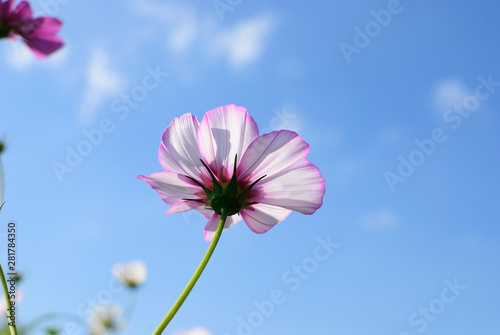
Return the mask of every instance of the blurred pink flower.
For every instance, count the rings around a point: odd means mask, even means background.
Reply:
[[[0,37],[7,37],[14,38],[19,35],[31,50],[32,50],[36,57],[42,59],[59,49],[63,46],[63,40],[56,35],[62,26],[62,22],[56,18],[44,16],[33,18],[33,13],[30,4],[26,1],[21,1],[14,10],[12,9],[14,0],[8,0],[4,1],[0,0]]]
[[[179,118],[175,118],[163,133],[159,153],[159,160],[165,171],[154,173],[148,176],[138,176],[156,190],[163,201],[172,206],[165,214],[178,213],[195,209],[209,220],[205,228],[204,236],[207,241],[211,241],[220,220],[222,207],[229,211],[224,230],[243,219],[250,229],[257,233],[264,233],[283,220],[293,211],[312,215],[322,204],[325,187],[325,181],[318,168],[306,159],[311,147],[294,131],[282,130],[259,136],[257,124],[244,108],[233,105],[228,105],[207,112],[200,123],[196,117],[190,114],[185,114]]]

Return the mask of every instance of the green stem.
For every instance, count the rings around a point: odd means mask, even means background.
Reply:
[[[33,329],[37,327],[41,324],[51,320],[53,319],[60,320],[65,320],[63,319],[75,321],[73,322],[78,323],[83,327],[86,327],[86,323],[79,317],[75,315],[68,313],[60,313],[55,312],[51,313],[47,313],[39,316],[32,321],[25,327],[22,328],[23,332],[23,333]]]
[[[3,269],[0,263],[0,279],[1,281],[6,303],[7,313],[7,317],[9,317],[9,311],[12,307],[11,308],[11,303],[9,295],[9,291],[7,285],[7,284],[3,270]],[[15,318],[13,322],[8,322],[10,330],[11,335],[17,335],[17,330],[15,324]]]
[[[225,208],[222,208],[221,213],[221,218],[218,227],[209,247],[206,253],[198,267],[190,280],[170,310],[153,333],[153,335],[160,335],[175,315],[185,300],[196,283],[201,274],[206,266],[213,253],[222,233],[227,216],[227,212]]]

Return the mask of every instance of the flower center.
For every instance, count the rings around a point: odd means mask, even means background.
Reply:
[[[213,184],[211,190],[193,178],[188,176],[185,176],[192,180],[200,186],[204,191],[207,197],[208,201],[204,201],[199,199],[182,199],[185,200],[195,201],[204,203],[216,213],[221,215],[223,207],[226,211],[228,216],[229,216],[239,213],[244,208],[257,202],[246,202],[246,199],[250,191],[259,181],[265,177],[265,175],[255,181],[243,191],[239,192],[236,174],[236,169],[237,155],[235,158],[233,174],[231,179],[227,185],[223,187],[205,162],[201,160],[202,163],[209,173],[212,179]]]

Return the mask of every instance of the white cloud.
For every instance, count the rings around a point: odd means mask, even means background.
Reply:
[[[196,19],[194,10],[190,7],[177,5],[173,3],[153,1],[143,0],[132,1],[132,9],[134,13],[148,17],[159,21],[166,25],[167,38],[168,46],[175,52],[179,53],[187,50],[192,44],[201,31],[199,24]]]
[[[124,87],[124,80],[121,74],[109,68],[110,59],[109,55],[102,50],[96,48],[92,53],[91,59],[85,73],[86,79],[86,86],[80,111],[80,118],[85,122],[89,123],[95,120],[98,106],[107,99],[109,99],[117,95]]]
[[[177,27],[173,29],[168,38],[170,47],[177,52],[182,52],[189,48],[192,43],[195,39],[198,34],[198,28],[195,19],[188,15]]]
[[[233,29],[222,31],[217,34],[214,40],[213,47],[216,52],[224,54],[228,59],[231,66],[238,68],[257,60],[261,57],[266,43],[270,35],[271,30],[275,25],[275,19],[268,15],[260,15],[244,21],[240,23]]]
[[[211,335],[211,333],[207,330],[201,327],[197,327],[189,330],[183,330],[175,332],[174,335]]]
[[[27,68],[36,61],[35,57],[26,45],[19,40],[15,41],[8,41],[9,45],[6,49],[6,59],[9,64],[13,67],[19,70],[23,70]]]
[[[454,104],[462,103],[464,99],[468,96],[472,94],[466,87],[464,83],[458,80],[454,79],[448,79],[439,82],[435,84],[433,91],[432,103],[434,108],[439,112],[444,113],[447,109],[452,108]]]
[[[394,227],[398,223],[398,219],[396,214],[392,210],[388,209],[379,209],[379,210],[369,213],[363,215],[360,220],[361,224],[366,228],[377,229],[386,229]]]
[[[33,53],[24,43],[20,38],[15,41],[9,41],[8,45],[6,49],[6,59],[9,64],[13,67],[19,70],[23,70],[26,69],[36,62],[38,62],[43,65],[47,65],[49,66],[56,67],[60,65],[65,61],[67,54],[67,48],[66,44],[63,48],[48,56],[46,59],[40,60],[35,57]]]
[[[226,60],[231,67],[239,68],[259,60],[262,56],[271,33],[275,26],[277,21],[274,16],[267,14],[260,14],[240,22],[230,28],[221,28],[213,13],[197,13],[194,8],[188,6],[149,0],[133,0],[131,4],[134,13],[159,21],[166,26],[166,38],[168,49],[184,58],[186,52],[194,46],[198,46],[196,52],[206,58]]]

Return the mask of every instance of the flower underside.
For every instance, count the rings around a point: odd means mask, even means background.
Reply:
[[[241,192],[239,190],[236,176],[237,156],[236,154],[235,158],[233,174],[229,182],[226,187],[222,186],[206,163],[200,159],[201,162],[211,176],[213,184],[212,189],[210,189],[192,177],[186,175],[186,177],[193,181],[203,189],[208,200],[206,201],[199,199],[183,199],[183,200],[200,202],[205,204],[217,214],[222,215],[222,209],[224,208],[228,216],[230,216],[238,213],[244,208],[257,203],[258,202],[245,202],[246,199],[250,191],[259,181],[263,179],[266,175],[262,176]]]

